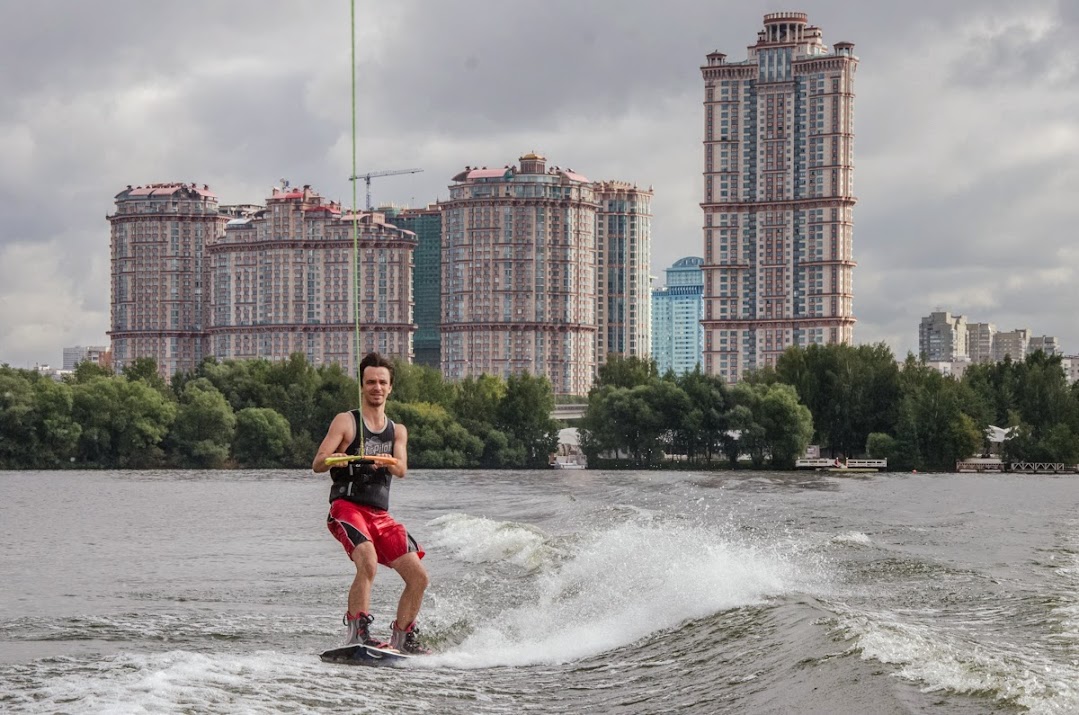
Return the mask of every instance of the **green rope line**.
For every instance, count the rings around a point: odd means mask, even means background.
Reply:
[[[354,276],[353,287],[354,292],[353,299],[355,351],[354,358],[356,362],[358,407],[362,408],[362,376],[359,365],[360,357],[360,318],[359,314],[360,272],[358,245],[357,180],[356,107],[356,42],[355,19],[355,0],[350,0],[351,62],[351,102],[352,198],[353,249],[352,266]],[[364,455],[365,441],[362,437],[362,415],[361,413],[359,455]]]

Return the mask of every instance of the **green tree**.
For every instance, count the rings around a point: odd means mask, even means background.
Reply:
[[[53,380],[36,372],[13,369],[5,365],[0,367],[0,469],[19,469],[23,468],[52,469],[67,466],[74,453],[80,429],[71,416],[72,396],[70,386]]]
[[[440,371],[431,367],[415,364],[411,364],[401,360],[395,360],[394,382],[391,399],[403,402],[425,402],[437,404],[449,409],[453,403],[456,396],[456,391],[451,383],[445,382]]]
[[[649,385],[643,384],[631,388],[606,385],[592,391],[586,411],[580,425],[582,448],[591,463],[605,456],[628,457],[635,466],[646,466],[655,462],[663,449],[659,439],[664,428],[662,417],[649,397]]]
[[[433,468],[464,468],[476,466],[483,452],[484,446],[480,439],[457,423],[442,405],[419,402],[392,402],[387,405],[387,414],[395,421],[405,425],[408,429],[408,458],[410,467]]]
[[[114,377],[97,379],[73,387],[72,417],[82,428],[78,441],[77,457],[81,465],[108,467],[135,468],[161,465],[165,459],[160,444],[167,434],[176,415],[176,405],[144,381]]]
[[[812,416],[808,408],[799,402],[794,388],[784,384],[774,384],[763,395],[759,405],[760,413],[757,421],[762,427],[773,467],[786,469],[793,468],[797,458],[804,454],[807,446],[813,434]]]
[[[658,369],[655,361],[634,356],[625,357],[616,354],[608,356],[606,362],[598,368],[597,377],[593,384],[593,390],[608,386],[630,388],[651,383],[658,378]]]
[[[71,374],[65,376],[64,381],[69,384],[80,384],[88,382],[99,377],[109,377],[113,376],[113,372],[109,369],[89,360],[85,360],[76,364],[74,369]]]
[[[894,464],[897,450],[895,437],[885,433],[874,432],[867,437],[866,453],[869,458],[876,459],[885,459],[889,461],[889,464]]]
[[[705,375],[698,364],[694,371],[685,373],[678,379],[678,383],[687,396],[690,404],[682,423],[684,433],[683,437],[687,456],[692,461],[699,453],[703,455],[707,463],[711,463],[713,456],[722,454],[729,427],[727,411],[730,407],[729,391],[722,379],[717,376]]]
[[[526,464],[521,466],[539,467],[548,465],[548,456],[557,449],[560,424],[549,416],[554,406],[553,390],[547,377],[537,377],[523,373],[510,376],[506,382],[506,392],[496,411],[495,427],[502,431],[525,452]]]
[[[813,432],[812,416],[809,410],[799,402],[794,388],[787,384],[762,382],[753,383],[743,381],[734,386],[732,393],[733,402],[743,408],[732,421],[736,423],[739,433],[738,446],[750,456],[755,467],[762,467],[767,460],[776,468],[792,468],[796,458],[803,454]]]
[[[122,373],[124,377],[130,381],[141,381],[163,394],[169,393],[169,387],[159,373],[157,364],[155,359],[150,357],[138,357],[123,368]]]
[[[853,346],[842,344],[790,347],[777,361],[776,374],[778,380],[795,388],[800,399],[810,410],[815,428],[815,440],[835,452],[848,456],[860,453],[870,432],[888,432],[894,429],[899,392],[899,371],[891,351],[885,344]]]
[[[236,424],[232,447],[233,456],[241,466],[255,468],[266,468],[280,465],[283,458],[288,454],[292,439],[288,422],[281,414],[270,408],[248,407],[236,414]]]
[[[973,416],[978,414],[978,399],[968,386],[950,376],[945,376],[909,355],[900,374],[902,394],[899,406],[899,418],[896,430],[896,464],[889,464],[903,470],[912,468],[949,471],[955,468],[955,463],[981,451],[986,425],[978,423]]]
[[[236,418],[229,403],[210,381],[203,377],[187,383],[181,396],[177,415],[170,431],[168,443],[180,466],[199,468],[220,468],[228,459],[235,429]]]

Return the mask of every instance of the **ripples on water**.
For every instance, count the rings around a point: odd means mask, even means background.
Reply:
[[[13,712],[226,713],[383,712],[404,713],[1045,713],[1079,713],[1079,523],[1073,478],[879,475],[855,480],[810,474],[738,474],[487,472],[417,472],[395,486],[394,512],[425,545],[432,582],[420,623],[439,653],[404,671],[321,664],[316,654],[341,640],[340,617],[352,567],[324,528],[325,483],[317,477],[288,473],[0,473],[0,582],[0,709]],[[383,568],[375,585],[376,634],[388,629],[400,583]],[[43,479],[63,487],[72,507],[60,515],[43,512],[36,499]]]

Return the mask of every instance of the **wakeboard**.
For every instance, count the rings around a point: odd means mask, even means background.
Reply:
[[[382,666],[406,666],[409,660],[416,656],[401,653],[395,650],[358,644],[344,646],[328,650],[321,653],[320,658],[323,662],[351,665]]]

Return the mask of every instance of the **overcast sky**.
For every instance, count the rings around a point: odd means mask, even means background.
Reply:
[[[357,2],[359,171],[422,167],[424,173],[373,180],[374,202],[422,205],[446,196],[451,177],[466,165],[503,166],[532,149],[593,179],[620,179],[654,186],[652,269],[662,285],[663,269],[682,256],[702,254],[702,81],[699,69],[712,49],[743,60],[768,11],[799,9],[823,30],[825,43],[852,41],[860,61],[855,81],[855,340],[859,343],[887,342],[899,357],[917,348],[917,322],[933,310],[949,310],[973,321],[1057,336],[1068,353],[1079,353],[1079,243],[1079,4],[1071,0],[908,0],[899,4],[819,0],[779,5],[749,0],[547,0],[543,2],[406,0]],[[348,1],[192,0],[176,3],[117,0],[82,2],[0,0],[0,188],[0,363],[60,365],[63,346],[109,343],[109,225],[114,195],[129,184],[174,181],[206,182],[224,203],[261,203],[281,177],[352,203]]]

